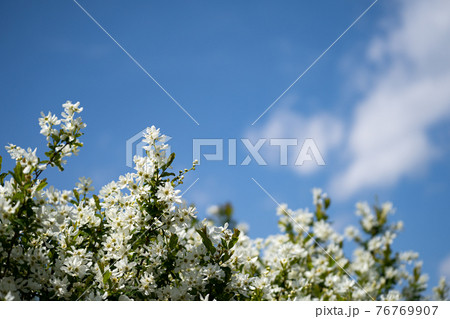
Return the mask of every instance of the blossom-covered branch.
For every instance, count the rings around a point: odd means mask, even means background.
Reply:
[[[333,229],[328,211],[331,202],[328,196],[317,188],[313,192],[313,209],[292,210],[283,204],[278,209],[280,233],[263,239],[250,239],[233,218],[231,204],[211,209],[215,219],[224,224],[216,225],[210,220],[198,221],[195,207],[186,205],[176,187],[183,183],[184,175],[196,166],[174,173],[171,166],[176,154],[167,154],[166,137],[153,126],[145,131],[145,156],[134,156],[135,170],[103,186],[96,195],[89,178],[82,177],[72,190],[58,190],[39,179],[49,166],[63,170],[67,157],[78,153],[85,125],[77,115],[84,109],[77,103],[67,101],[61,119],[49,113],[38,120],[47,142],[46,159],[41,160],[36,151],[10,144],[6,149],[16,164],[12,171],[2,173],[0,159],[0,299],[11,300],[288,300],[418,300],[424,297],[428,277],[420,272],[422,265],[415,252],[393,252],[393,242],[402,227],[402,222],[390,223],[388,218],[394,211],[391,204],[387,203],[370,208],[367,203],[357,204],[357,213],[361,219],[361,228],[349,227],[344,237]],[[448,299],[448,287],[443,279],[435,289],[436,299]],[[345,238],[357,244],[351,259],[344,254]]]

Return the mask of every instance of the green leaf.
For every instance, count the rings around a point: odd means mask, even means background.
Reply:
[[[226,217],[227,217],[229,221],[230,220],[233,214],[233,208],[231,204],[230,203],[226,203],[224,209],[224,213]]]
[[[12,172],[9,173],[14,177],[15,181],[20,185],[23,179],[22,165],[21,167],[20,163],[17,163],[14,169],[14,173]]]
[[[227,252],[223,255],[222,260],[222,262],[224,262],[228,261],[231,257],[233,253],[234,252],[229,253]]]
[[[175,176],[175,174],[171,172],[163,172],[161,175],[161,177]]]
[[[103,283],[106,284],[111,276],[111,271],[107,270],[109,271],[106,271],[103,275]]]
[[[208,237],[206,231],[206,227],[203,228],[197,231],[202,239],[202,241],[205,246],[210,253],[213,254],[216,252],[216,249],[212,243],[212,242]]]
[[[101,272],[103,273],[104,271],[104,267],[102,263],[101,262],[97,262],[97,266],[98,265]]]
[[[228,282],[231,278],[232,273],[231,268],[227,267],[222,267],[220,268],[224,271],[225,275],[225,280],[223,281]]]
[[[221,241],[222,246],[226,249],[228,249],[228,244],[225,239],[222,238]]]
[[[172,234],[172,235],[169,241],[169,248],[172,250],[174,250],[176,247],[178,243],[178,236],[176,234]]]
[[[93,196],[96,206],[97,209],[100,210],[101,210],[100,201],[97,195],[94,194]]]
[[[228,246],[229,246],[230,249],[236,244],[239,238],[240,232],[238,229],[234,229],[234,232]]]
[[[4,183],[4,178],[9,174],[5,173],[1,173],[3,174],[0,174],[0,184],[3,185]]]
[[[328,209],[329,205],[330,207],[331,202],[330,198],[326,198],[325,197],[324,202],[325,209]]]
[[[22,192],[18,192],[14,194],[12,198],[12,200],[17,202],[18,201],[22,201],[24,198],[24,194]]]
[[[14,223],[18,224],[24,228],[26,228],[27,225],[25,220],[23,219],[18,218],[14,220]]]
[[[73,189],[73,193],[75,197],[75,199],[76,197],[78,204],[80,200],[80,196],[77,190],[75,189]]]
[[[175,153],[171,153],[169,157],[167,162],[161,167],[162,171],[164,171],[171,165],[175,158]]]
[[[64,171],[64,169],[60,161],[56,161],[58,160],[56,158],[54,164],[57,166],[60,171]]]
[[[33,184],[33,183],[34,182],[30,181],[26,183],[25,183],[23,187],[24,190],[28,190]]]
[[[50,135],[52,136],[53,140],[57,143],[58,143],[60,139],[59,135],[55,134]],[[60,132],[61,134],[61,129]]]
[[[37,192],[41,190],[46,186],[49,184],[46,182],[46,178],[42,180],[36,189]]]

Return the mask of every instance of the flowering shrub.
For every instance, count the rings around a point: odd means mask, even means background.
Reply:
[[[41,133],[46,137],[48,150],[44,160],[37,156],[36,149],[24,149],[11,144],[5,148],[16,163],[13,171],[0,174],[0,298],[8,300],[291,300],[419,300],[426,288],[427,276],[421,274],[421,264],[415,252],[395,253],[391,245],[402,227],[401,222],[389,224],[388,219],[394,208],[388,203],[372,209],[365,203],[357,204],[357,213],[361,218],[361,231],[353,227],[346,229],[346,236],[357,245],[351,260],[344,253],[344,237],[332,228],[327,211],[331,200],[319,190],[313,191],[314,209],[292,210],[281,204],[278,211],[281,234],[253,240],[237,229],[229,230],[229,224],[235,225],[230,204],[214,208],[215,217],[226,224],[217,227],[210,220],[197,221],[195,207],[184,204],[176,187],[182,183],[188,169],[175,173],[170,170],[175,154],[166,154],[165,136],[152,126],[145,133],[145,157],[134,156],[135,170],[106,185],[95,196],[90,179],[82,178],[73,190],[57,190],[40,177],[47,168],[56,166],[62,171],[67,157],[77,153],[81,145],[82,129],[86,126],[78,115],[83,108],[68,101],[64,105],[61,119],[50,113],[39,118]],[[437,300],[448,298],[448,287],[443,279],[435,290]]]

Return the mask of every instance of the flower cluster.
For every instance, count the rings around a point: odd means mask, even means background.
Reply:
[[[230,203],[210,210],[217,223],[196,219],[196,207],[185,205],[176,187],[183,183],[184,175],[195,167],[174,173],[170,168],[176,154],[167,154],[166,138],[153,126],[145,131],[145,156],[134,156],[135,170],[104,186],[95,195],[90,178],[82,177],[72,190],[57,190],[39,176],[49,166],[55,166],[62,170],[66,157],[77,153],[82,144],[79,139],[85,126],[80,117],[74,117],[83,110],[78,103],[66,102],[61,119],[50,113],[39,119],[42,133],[47,139],[46,159],[41,160],[31,148],[26,150],[11,144],[6,149],[15,163],[14,170],[0,175],[0,299],[9,300],[313,300],[421,300],[428,278],[421,274],[421,263],[414,252],[393,253],[392,243],[402,227],[401,223],[388,224],[388,217],[393,211],[392,205],[385,204],[371,208],[366,204],[358,204],[357,212],[361,217],[361,235],[357,228],[348,228],[344,237],[334,230],[329,220],[330,198],[319,189],[313,191],[314,209],[293,211],[283,204],[278,208],[280,234],[263,239],[250,239],[233,218]],[[346,257],[343,246],[346,238],[357,244],[352,260]],[[437,299],[448,298],[448,288],[444,280],[435,290]]]

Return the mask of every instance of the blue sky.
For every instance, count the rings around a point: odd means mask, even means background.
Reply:
[[[197,138],[218,138],[229,139],[249,138],[254,142],[263,137],[314,139],[327,165],[320,167],[300,167],[292,165],[299,150],[292,147],[288,166],[277,165],[277,149],[266,144],[261,150],[269,165],[228,166],[226,161],[203,161],[196,171],[188,175],[183,190],[199,178],[185,196],[188,201],[196,203],[202,218],[210,205],[232,201],[238,219],[249,224],[251,237],[264,236],[277,232],[276,204],[253,182],[253,177],[280,202],[285,202],[292,208],[311,207],[311,188],[320,186],[331,196],[333,203],[330,213],[338,230],[355,223],[354,206],[357,201],[392,201],[397,209],[395,218],[405,221],[405,229],[396,242],[397,249],[418,251],[424,261],[424,270],[430,274],[430,284],[435,285],[440,274],[450,275],[450,253],[448,232],[450,205],[449,125],[450,115],[450,23],[445,15],[450,9],[446,0],[379,1],[253,126],[256,119],[373,2],[347,0],[289,1],[78,1],[201,125],[196,125],[73,1],[6,1],[0,2],[0,101],[1,109],[0,144],[14,143],[21,146],[44,147],[37,121],[40,111],[60,112],[62,103],[67,100],[80,101],[84,107],[83,118],[88,125],[80,155],[70,159],[64,173],[46,172],[50,182],[61,188],[72,188],[79,176],[91,176],[97,188],[127,171],[125,141],[149,125],[154,125],[173,138],[170,142],[177,155],[175,169],[190,167],[192,160],[192,139]],[[238,164],[249,154],[238,141]]]

